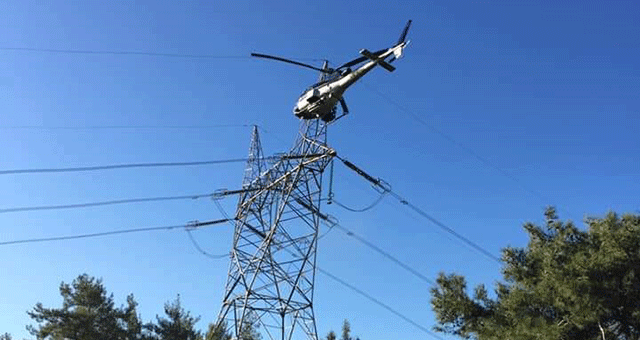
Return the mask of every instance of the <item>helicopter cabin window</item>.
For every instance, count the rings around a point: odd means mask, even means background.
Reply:
[[[307,90],[306,97],[307,102],[312,103],[313,103],[319,100],[320,98],[318,90],[316,89],[310,88],[312,89]]]

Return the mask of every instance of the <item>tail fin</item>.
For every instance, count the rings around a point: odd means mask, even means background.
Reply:
[[[406,41],[406,37],[410,28],[412,21],[413,20],[408,20],[408,21],[402,32],[398,41],[397,44],[398,45]]]
[[[408,41],[406,39],[409,30],[412,22],[412,20],[408,20],[407,24],[405,26],[395,47],[394,48],[393,52],[394,56],[389,60],[389,64],[390,63],[402,57],[404,48],[408,45]]]

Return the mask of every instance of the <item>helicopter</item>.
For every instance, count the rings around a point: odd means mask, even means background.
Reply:
[[[343,95],[347,88],[353,84],[378,65],[391,73],[396,69],[390,63],[403,56],[403,50],[409,43],[406,39],[412,20],[408,20],[396,44],[389,48],[373,52],[363,49],[358,52],[362,55],[334,69],[329,67],[326,60],[322,68],[296,61],[275,56],[257,53],[251,53],[252,57],[265,58],[288,63],[312,69],[321,72],[320,81],[307,88],[299,98],[293,110],[294,115],[301,119],[321,119],[326,122],[330,122],[342,117],[349,112]],[[336,118],[337,104],[341,105],[342,115]],[[350,68],[368,60],[369,61],[353,70]]]

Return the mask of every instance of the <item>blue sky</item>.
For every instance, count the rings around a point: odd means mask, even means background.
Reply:
[[[640,82],[639,5],[632,1],[593,2],[535,1],[416,1],[360,3],[333,0],[313,3],[240,1],[230,2],[143,1],[6,1],[0,4],[0,170],[128,163],[210,160],[246,157],[252,123],[260,126],[265,153],[285,152],[292,144],[299,125],[291,110],[300,92],[318,78],[314,72],[281,63],[248,58],[252,50],[320,64],[325,57],[337,65],[358,56],[360,48],[381,49],[395,41],[407,19],[413,19],[409,48],[393,74],[377,68],[345,94],[351,113],[329,130],[329,141],[339,154],[391,184],[394,190],[430,214],[496,255],[504,245],[525,246],[527,239],[520,225],[526,221],[541,222],[544,205],[557,205],[561,216],[581,223],[583,216],[639,210],[640,186]],[[28,310],[40,301],[46,306],[60,306],[58,286],[84,272],[101,278],[120,304],[130,292],[137,298],[143,319],[149,320],[162,311],[162,304],[180,294],[184,307],[203,318],[199,325],[203,330],[219,311],[228,265],[227,260],[211,260],[198,253],[182,230],[58,242],[0,246],[0,331],[27,338]],[[97,172],[0,176],[0,208],[76,203],[140,197],[197,194],[241,186],[243,164],[194,167],[118,170]],[[499,267],[388,197],[367,213],[351,213],[334,205],[325,207],[340,223],[433,279],[441,271],[465,274],[471,284],[491,284],[500,279]],[[222,217],[210,199],[78,209],[0,214],[0,241],[178,224]],[[336,229],[319,242],[318,265],[430,328],[435,324],[429,303],[429,286]],[[320,336],[339,328],[343,319],[350,319],[354,334],[365,340],[396,338],[430,338],[418,329],[319,273],[316,282],[315,308]],[[334,192],[340,202],[358,209],[378,197],[366,182],[341,166],[336,166]],[[215,254],[229,252],[232,230],[226,225],[193,232],[202,247]],[[206,59],[129,55],[50,53],[6,49],[21,48],[105,51],[129,51],[219,56]],[[116,129],[60,129],[54,127],[90,127],[129,126]],[[235,198],[222,201],[226,211],[234,212]]]

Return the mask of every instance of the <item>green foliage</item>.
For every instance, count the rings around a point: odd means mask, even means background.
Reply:
[[[155,338],[161,340],[202,340],[203,338],[201,333],[195,329],[195,324],[199,321],[200,317],[192,317],[189,312],[185,311],[181,305],[179,295],[175,301],[166,303],[164,309],[167,318],[162,318],[156,315],[157,323],[146,326],[153,332]]]
[[[227,330],[227,325],[224,321],[223,323],[215,324],[210,324],[207,332],[205,338],[205,340],[231,340],[232,336]]]
[[[199,321],[199,317],[194,317],[182,308],[179,296],[172,302],[166,303],[164,307],[165,317],[156,316],[156,323],[142,324],[136,311],[137,304],[133,296],[129,295],[125,306],[115,307],[113,296],[108,294],[101,280],[84,274],[79,276],[70,284],[61,283],[60,288],[60,293],[63,299],[63,304],[61,308],[45,308],[40,302],[27,314],[39,324],[27,327],[31,334],[42,340],[65,340],[69,339],[78,340],[201,340],[205,339],[200,332],[195,329],[195,324]],[[217,327],[210,325],[206,340],[231,340],[231,335],[226,332],[226,326]],[[250,326],[243,328],[244,340],[257,340],[261,339],[254,328]],[[9,334],[0,335],[0,340],[12,340]]]
[[[342,331],[342,335],[341,340],[351,340],[350,331],[351,331],[350,327],[350,324],[346,318],[343,322]]]
[[[224,322],[219,324],[210,324],[204,340],[231,340],[233,336],[228,330],[227,324]],[[256,318],[250,315],[248,319],[244,324],[244,325],[241,329],[240,334],[238,338],[241,340],[260,340],[262,337],[257,328]]]
[[[37,303],[33,310],[27,312],[30,317],[37,322],[39,326],[27,326],[30,333],[40,339],[60,340],[64,339],[85,340],[123,340],[146,339],[142,331],[142,325],[135,310],[137,305],[132,295],[127,297],[127,306],[118,308],[114,306],[113,295],[108,295],[100,279],[96,279],[84,274],[74,280],[71,285],[63,283],[60,286],[60,293],[63,299],[63,304],[61,308],[45,308],[41,303]]]
[[[251,315],[241,328],[239,338],[239,340],[261,340],[262,336],[258,330],[257,317],[252,315]]]
[[[527,248],[504,248],[502,258],[504,263],[503,274],[505,282],[497,284],[495,299],[489,298],[487,290],[482,286],[477,286],[472,297],[468,295],[465,278],[454,274],[440,274],[432,291],[432,304],[438,322],[437,331],[453,334],[463,338],[485,339],[566,339],[570,340],[609,339],[640,339],[640,216],[628,215],[621,217],[611,213],[601,219],[593,218],[587,219],[588,231],[581,231],[570,222],[563,223],[557,217],[553,208],[546,210],[546,226],[540,227],[530,223],[523,225],[530,238]]]
[[[351,336],[351,329],[350,324],[346,318],[343,322],[342,328],[341,339],[339,340],[354,340]],[[335,332],[332,330],[327,334],[326,339],[329,340],[336,340],[337,337]],[[355,340],[361,340],[357,337],[356,336]]]

